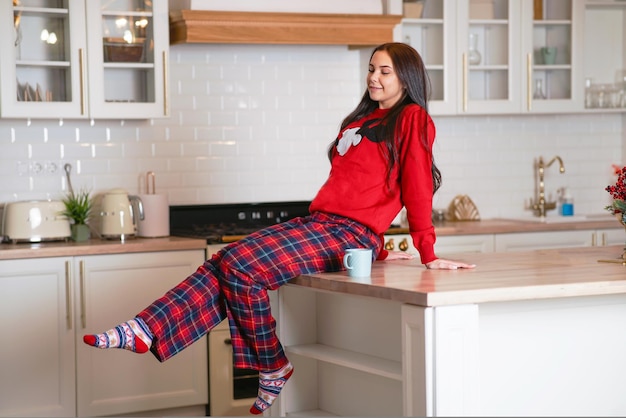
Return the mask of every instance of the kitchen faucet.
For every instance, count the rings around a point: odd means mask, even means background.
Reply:
[[[556,208],[556,202],[547,202],[545,198],[544,169],[552,165],[555,161],[559,161],[559,172],[564,174],[565,170],[561,157],[557,156],[554,157],[545,165],[541,155],[535,163],[535,167],[539,182],[538,187],[538,195],[531,207],[534,211],[535,215],[543,218],[548,210],[552,210]]]

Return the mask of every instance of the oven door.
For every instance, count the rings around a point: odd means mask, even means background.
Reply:
[[[258,373],[253,370],[249,371],[245,370],[234,369],[233,362],[231,339],[227,319],[211,331],[208,338],[209,350],[209,415],[214,416],[244,416],[249,414],[249,409],[252,405],[257,395],[258,387]]]

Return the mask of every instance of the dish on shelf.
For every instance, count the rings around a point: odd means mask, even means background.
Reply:
[[[104,62],[140,62],[143,60],[144,44],[145,38],[136,38],[134,42],[130,43],[121,38],[107,37],[103,38],[104,52]]]

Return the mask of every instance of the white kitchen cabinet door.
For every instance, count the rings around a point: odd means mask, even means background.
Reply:
[[[614,229],[602,229],[594,231],[592,239],[593,240],[592,245],[597,246],[624,245],[626,246],[626,230],[623,228],[616,228]]]
[[[457,45],[456,51],[459,61],[457,76],[457,113],[462,114],[483,114],[520,113],[521,96],[519,86],[521,75],[521,41],[520,37],[521,21],[519,0],[493,0],[489,2],[472,0],[458,2],[457,11],[456,33]]]
[[[589,230],[558,231],[522,233],[495,234],[495,250],[499,252],[502,251],[519,251],[541,249],[575,247],[603,246],[612,245],[620,245],[626,243],[626,232],[619,228],[613,229]]]
[[[531,0],[444,0],[435,2],[425,2],[422,16],[418,18],[403,18],[399,40],[412,45],[421,53],[433,85],[429,111],[434,115],[487,114],[558,113],[584,110],[583,44],[584,40],[584,0],[544,0],[541,15],[535,18],[533,4]],[[544,60],[540,49],[545,46],[557,48],[554,63]]]
[[[169,115],[167,98],[168,90],[168,77],[167,73],[169,42],[168,0],[113,1],[107,0],[89,1],[86,10],[86,21],[89,29],[87,55],[89,72],[88,77],[89,97],[91,114],[99,118],[133,119],[152,117],[164,117]]]
[[[519,86],[521,74],[520,5],[519,0],[494,0],[490,1],[464,0],[444,0],[433,2],[425,2],[422,16],[418,18],[406,18],[402,20],[401,41],[412,45],[422,55],[431,80],[432,90],[430,112],[434,115],[520,113],[521,103],[521,91]]]
[[[523,68],[520,83],[522,90],[522,112],[543,113],[560,113],[572,111],[583,111],[584,105],[583,46],[584,38],[584,0],[543,0],[541,10],[534,11],[532,1],[521,1],[522,31],[522,60]],[[541,48],[555,48],[547,53]]]
[[[399,40],[412,46],[419,52],[429,75],[432,90],[429,105],[429,111],[434,115],[453,115],[457,113],[457,76],[458,60],[456,52],[456,8],[459,0],[443,0],[439,1],[424,2],[422,17],[405,17],[400,26]]]
[[[21,0],[16,7],[9,0],[0,2],[0,73],[0,116],[5,117],[32,118],[86,118],[88,114],[87,92],[84,77],[86,70],[86,49],[85,0],[69,0],[65,2],[47,2],[43,8],[41,1],[29,0]]]
[[[0,2],[0,53],[3,58],[0,62],[0,117],[77,119],[86,118],[114,118],[125,119],[168,116],[167,91],[167,55],[169,40],[167,0],[116,1],[98,0],[70,0],[55,2],[44,2],[40,0],[22,0],[15,5],[8,1]]]
[[[570,231],[561,231],[518,233],[495,234],[495,248],[496,252],[516,251],[523,251],[541,249],[577,247],[586,247],[592,245],[592,241],[593,231],[582,230]]]
[[[162,364],[150,353],[139,355],[121,350],[99,350],[86,346],[82,341],[82,335],[103,332],[122,322],[132,318],[145,307],[196,270],[204,261],[204,250],[132,254],[104,255],[76,258],[74,267],[78,274],[76,282],[76,304],[81,308],[76,310],[77,380],[77,412],[79,416],[112,415],[204,404],[208,404],[208,374],[207,341],[205,337]]]
[[[0,333],[4,342],[0,345],[0,416],[59,416],[66,417],[75,415],[76,390],[75,385],[75,325],[72,310],[72,289],[71,258],[36,259],[0,261]]]
[[[438,236],[435,245],[435,250],[438,255],[449,253],[467,252],[484,253],[494,252],[494,235],[490,234],[485,234],[483,235],[469,235],[447,236]]]

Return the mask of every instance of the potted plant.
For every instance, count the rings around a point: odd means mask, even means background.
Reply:
[[[615,184],[607,186],[605,190],[610,194],[613,199],[611,205],[606,206],[606,209],[616,216],[618,220],[626,227],[626,166],[622,167],[614,166],[616,175],[618,176]]]
[[[70,219],[71,236],[72,240],[79,242],[88,240],[90,237],[90,230],[88,224],[90,214],[93,206],[93,202],[88,191],[83,190],[75,194],[72,190],[62,201],[65,206],[65,210],[61,213]]]
[[[617,182],[613,185],[608,185],[605,189],[611,196],[613,200],[610,205],[606,206],[605,209],[612,213],[626,229],[626,166],[622,167],[614,166],[617,177]],[[622,256],[622,260],[626,261],[626,249],[625,247]]]

